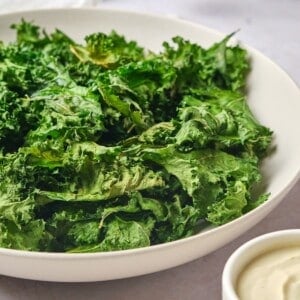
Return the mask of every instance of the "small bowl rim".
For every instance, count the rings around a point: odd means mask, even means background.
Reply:
[[[226,262],[223,270],[222,277],[222,290],[223,300],[227,299],[234,300],[240,300],[236,292],[233,277],[235,275],[234,270],[235,266],[238,265],[242,257],[248,252],[257,247],[259,250],[258,246],[267,245],[272,241],[281,239],[283,237],[290,238],[296,236],[300,237],[300,229],[296,228],[292,229],[286,229],[274,231],[260,235],[254,238],[249,240],[236,249],[230,256]],[[262,252],[257,251],[257,256]],[[269,249],[266,247],[266,251]]]

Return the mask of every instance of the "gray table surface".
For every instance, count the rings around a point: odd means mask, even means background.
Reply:
[[[45,299],[53,300],[58,299],[112,299],[116,300],[137,299],[179,299],[191,300],[196,299],[210,300],[221,299],[221,277],[224,264],[232,252],[246,241],[258,235],[272,231],[289,228],[300,228],[300,182],[299,180],[279,206],[260,223],[239,238],[222,248],[206,256],[184,265],[168,270],[148,275],[127,279],[112,281],[92,283],[54,283],[31,281],[0,276],[0,299],[28,299],[32,300]],[[236,0],[139,0],[104,0],[100,3],[95,0],[87,2],[96,6],[125,9],[171,15],[205,25],[226,33],[239,29],[238,38],[261,51],[268,56],[288,72],[298,85],[300,84],[300,0],[246,0],[242,1]],[[35,3],[29,7],[46,7],[42,1],[30,1]],[[0,0],[0,13],[2,8]],[[67,1],[69,6],[71,1]]]

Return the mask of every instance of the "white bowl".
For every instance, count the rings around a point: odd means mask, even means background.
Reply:
[[[202,232],[191,237],[168,243],[139,249],[102,253],[80,254],[50,253],[42,253],[4,249],[0,249],[0,274],[31,279],[54,281],[91,281],[108,280],[145,274],[173,267],[193,260],[209,253],[226,244],[240,235],[264,218],[283,198],[296,181],[299,174],[300,164],[300,142],[299,138],[300,118],[300,93],[297,87],[287,74],[267,58],[257,51],[249,47],[245,46],[249,52],[252,64],[252,69],[248,83],[248,96],[249,104],[257,118],[265,125],[271,128],[275,133],[275,141],[277,148],[274,154],[265,161],[263,168],[264,178],[271,196],[267,202],[249,213],[225,225]],[[19,22],[22,17],[28,20],[33,20],[47,30],[62,29],[74,39],[80,41],[85,35],[99,31],[108,32],[114,29],[123,34],[128,38],[136,40],[142,45],[154,51],[160,50],[162,41],[169,40],[174,36],[178,35],[207,47],[225,36],[205,27],[185,21],[167,17],[137,13],[103,9],[60,9],[22,12],[0,16],[0,40],[8,41],[14,39],[14,33],[9,27],[11,23]]]
[[[257,237],[247,242],[237,249],[230,257],[226,263],[224,269],[222,277],[222,300],[239,300],[236,290],[236,284],[239,276],[246,266],[248,264],[254,259],[260,255],[269,251],[283,247],[287,247],[293,245],[300,246],[300,229],[292,229],[288,230],[285,230],[273,232]]]

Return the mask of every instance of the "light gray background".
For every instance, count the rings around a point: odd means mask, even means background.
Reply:
[[[277,208],[266,218],[251,230],[233,242],[209,255],[179,267],[153,274],[139,277],[121,280],[95,283],[49,283],[17,279],[0,276],[0,299],[52,300],[63,299],[85,300],[90,299],[111,299],[118,300],[153,299],[192,300],[196,299],[205,300],[216,300],[221,299],[221,280],[222,270],[227,259],[234,250],[246,241],[258,235],[271,231],[288,228],[300,228],[300,180]],[[225,33],[229,33],[239,28],[238,38],[261,51],[268,56],[288,72],[298,85],[300,85],[300,0],[196,0],[105,0],[101,1],[93,0],[63,0],[59,1],[27,0],[0,0],[0,13],[16,10],[45,7],[58,7],[90,5],[157,13],[171,15],[196,22],[216,29]]]

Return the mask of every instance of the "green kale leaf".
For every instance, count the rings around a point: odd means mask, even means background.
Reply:
[[[170,42],[164,42],[161,53],[153,53],[114,31],[110,33],[94,33],[87,36],[84,44],[79,44],[59,29],[49,33],[31,22],[23,20],[11,27],[17,32],[15,41],[8,43],[0,42],[0,247],[34,251],[67,252],[78,253],[122,250],[148,246],[172,241],[196,234],[208,226],[219,226],[243,215],[268,199],[268,194],[255,187],[263,182],[260,167],[262,160],[269,152],[273,132],[257,120],[247,104],[246,79],[250,66],[247,51],[237,44],[229,45],[230,35],[207,49],[177,36]]]

